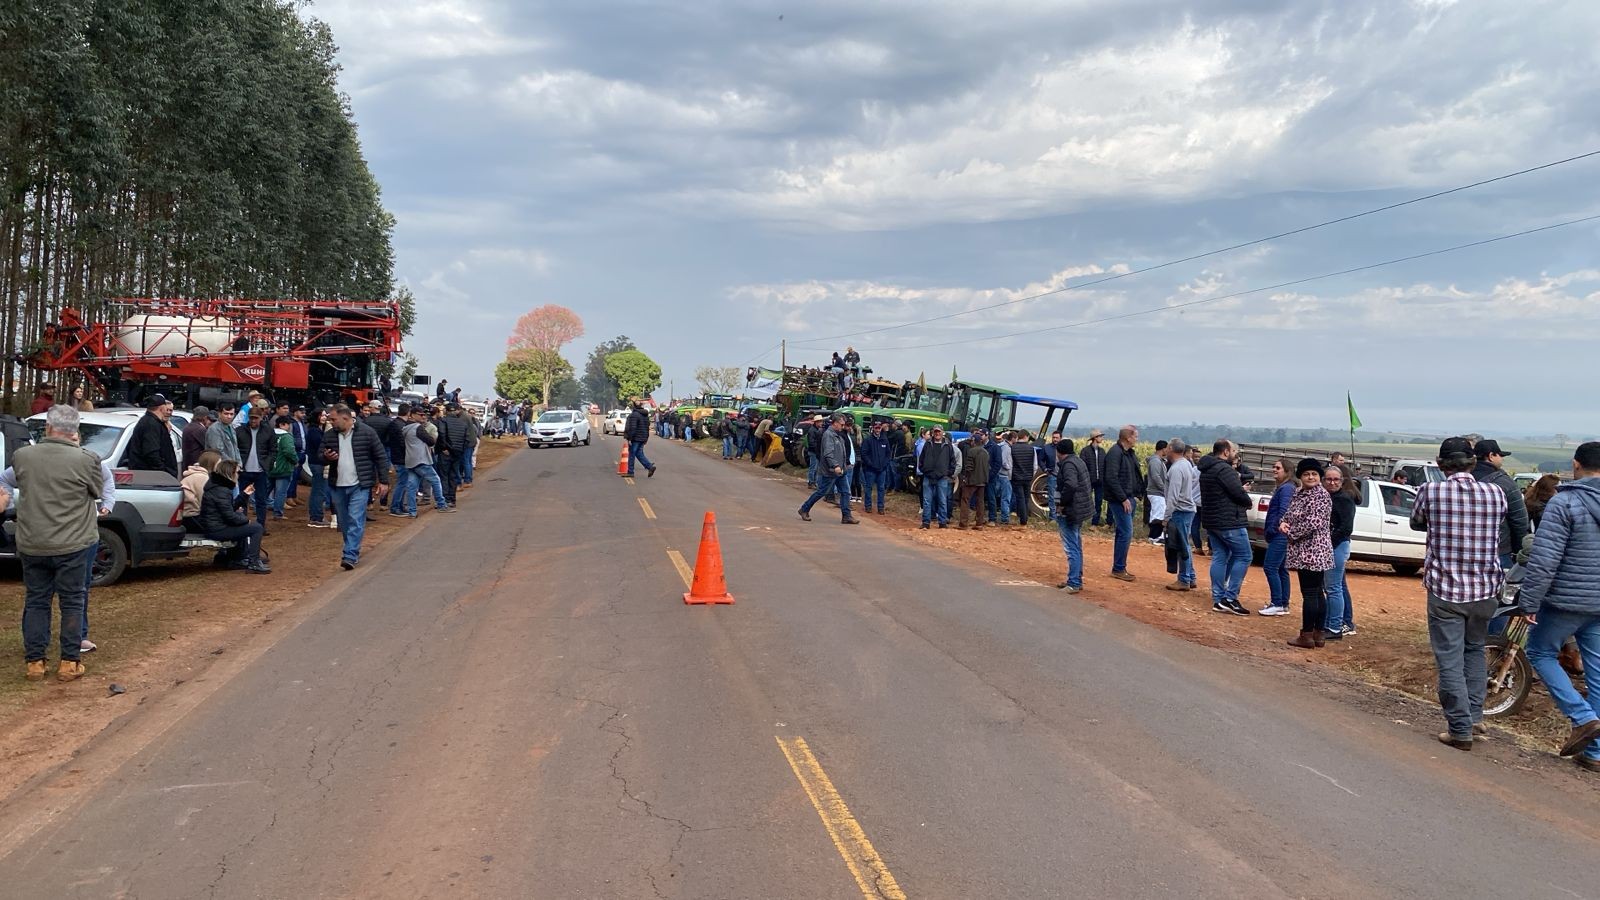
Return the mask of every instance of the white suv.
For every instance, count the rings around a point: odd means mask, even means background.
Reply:
[[[584,413],[573,410],[550,410],[541,414],[528,428],[527,444],[531,449],[550,445],[562,445],[575,446],[579,444],[588,445],[591,439],[591,431]]]

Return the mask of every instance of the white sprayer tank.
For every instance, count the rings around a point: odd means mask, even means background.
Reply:
[[[231,323],[227,319],[219,317],[192,318],[175,316],[137,315],[128,318],[116,331],[116,352],[120,355],[169,356],[195,355],[222,352],[228,349],[232,341]]]

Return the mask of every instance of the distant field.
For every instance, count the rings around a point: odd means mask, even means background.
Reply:
[[[1501,446],[1511,454],[1506,463],[1507,469],[1513,472],[1537,470],[1542,464],[1548,463],[1564,465],[1572,459],[1572,447],[1563,449],[1547,445],[1543,446],[1502,440]],[[1355,447],[1356,452],[1403,458],[1421,458],[1430,459],[1437,455],[1437,444],[1405,444],[1356,442]],[[1307,442],[1296,446],[1329,451],[1350,449],[1349,442]]]

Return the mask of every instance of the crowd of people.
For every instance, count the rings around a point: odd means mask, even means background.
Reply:
[[[442,513],[455,512],[458,492],[471,488],[481,427],[477,419],[454,402],[403,404],[393,411],[378,399],[356,408],[342,403],[310,410],[250,393],[245,404],[222,403],[216,412],[198,405],[174,446],[171,419],[174,404],[160,394],[151,395],[120,460],[122,468],[166,472],[180,479],[182,502],[178,517],[189,532],[222,544],[214,562],[217,566],[252,574],[272,573],[262,539],[301,506],[297,496],[302,479],[310,486],[304,509],[307,526],[341,532],[340,567],[348,572],[359,564],[369,510],[374,507],[394,517],[416,519],[420,505]],[[43,439],[13,452],[11,466],[0,473],[0,513],[20,494],[15,534],[23,571],[25,675],[30,680],[43,679],[54,604],[61,609],[59,681],[71,681],[83,675],[82,654],[97,649],[88,636],[87,601],[99,539],[97,519],[110,514],[117,501],[111,462],[80,446],[80,416],[76,405],[59,404],[46,408]]]

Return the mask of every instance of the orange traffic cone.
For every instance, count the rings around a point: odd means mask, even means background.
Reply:
[[[617,472],[620,476],[626,476],[630,473],[628,472],[629,454],[628,445],[624,443],[620,454]]]
[[[705,515],[691,589],[683,595],[685,604],[734,604],[734,597],[727,591],[714,512],[708,511]]]

